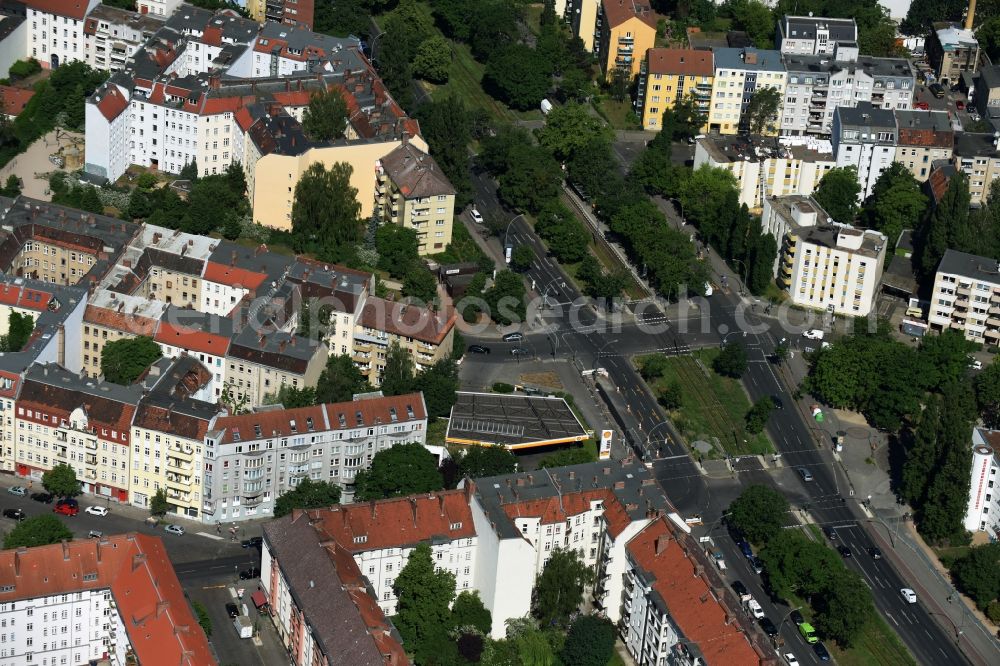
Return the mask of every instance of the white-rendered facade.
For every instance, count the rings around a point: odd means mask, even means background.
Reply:
[[[53,67],[79,60],[86,60],[85,37],[83,30],[85,15],[98,4],[100,0],[86,0],[86,9],[76,17],[57,14],[33,7],[27,2],[27,22],[30,26],[29,51],[28,55],[36,59],[46,68]]]
[[[1000,460],[994,447],[996,442],[1000,440],[1000,432],[974,428],[972,436],[972,445],[973,449],[969,497],[964,523],[964,527],[971,532],[986,532],[991,540],[1000,539],[1000,493],[997,484],[1000,479]]]

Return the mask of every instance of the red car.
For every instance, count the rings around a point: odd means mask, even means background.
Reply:
[[[79,505],[75,502],[62,501],[58,502],[53,510],[55,513],[72,517],[78,515],[79,511]]]
[[[915,108],[923,110],[927,110],[929,109],[929,105],[927,102],[919,101],[914,104]]]
[[[960,100],[956,101],[956,106],[957,110],[964,110],[965,106],[964,102]]]

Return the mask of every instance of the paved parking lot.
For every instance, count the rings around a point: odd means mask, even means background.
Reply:
[[[190,600],[199,602],[204,606],[212,622],[212,633],[210,640],[222,666],[248,666],[256,664],[263,666],[273,666],[288,663],[287,653],[280,641],[270,617],[260,616],[250,600],[250,594],[257,589],[258,581],[239,581],[244,590],[242,602],[235,596],[233,575],[229,574],[226,578],[195,587],[186,588]],[[240,639],[233,623],[226,610],[226,603],[234,603],[254,621],[257,639]]]

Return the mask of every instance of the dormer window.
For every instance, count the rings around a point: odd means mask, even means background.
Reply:
[[[297,434],[297,428],[296,421],[293,419],[289,421],[290,432],[293,434]]]
[[[366,535],[363,535],[359,536],[355,536],[352,541],[356,544],[363,544],[367,542],[367,537]]]
[[[260,438],[262,435],[262,429],[260,425],[255,423],[254,428],[254,429],[256,437]]]
[[[232,433],[233,441],[237,442],[241,441],[241,437],[240,432],[238,428],[234,428]]]
[[[314,431],[314,423],[312,417],[307,417],[306,422],[307,426],[307,430],[310,432]]]
[[[462,529],[463,522],[456,522],[450,524],[449,529],[452,531],[456,531]]]

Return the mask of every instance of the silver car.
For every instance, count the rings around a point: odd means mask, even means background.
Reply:
[[[809,470],[805,467],[797,467],[797,470],[801,477],[803,481],[808,482],[813,481],[813,476]]]
[[[169,524],[164,527],[165,532],[177,535],[182,535],[186,532],[182,526],[174,524]]]

